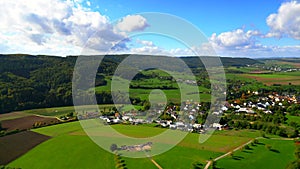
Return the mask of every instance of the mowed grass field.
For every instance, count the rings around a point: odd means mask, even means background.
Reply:
[[[45,142],[44,142],[9,164],[8,166],[15,167],[21,167],[22,169],[57,168],[81,168],[79,169],[87,168],[91,169],[96,168],[115,168],[114,155],[97,146],[84,132],[81,127],[79,122],[71,122],[62,124],[35,129],[31,131],[53,137]],[[252,135],[234,136],[230,135],[228,136],[217,132],[204,143],[200,144],[198,142],[199,134],[190,133],[183,141],[169,151],[160,155],[152,157],[156,162],[164,168],[190,168],[194,162],[200,162],[205,165],[206,161],[211,158],[215,158],[250,140]],[[165,129],[146,126],[118,125],[114,125],[113,127],[120,132],[132,137],[146,137],[156,135],[166,130]],[[125,161],[127,168],[141,169],[150,168],[157,168],[148,158],[138,159],[122,157]]]
[[[254,74],[250,74],[248,73],[239,75],[239,76],[249,78],[254,79],[263,83],[267,85],[279,84],[284,85],[290,85],[288,84],[296,85],[300,85],[300,71],[296,71],[298,72],[281,72],[269,74],[258,74],[260,73]]]
[[[285,140],[263,139],[259,139],[260,144],[256,144],[255,146],[250,146],[250,150],[243,150],[245,151],[240,150],[233,153],[233,157],[229,156],[221,160],[217,161],[217,167],[224,169],[241,169],[239,168],[248,169],[256,169],[260,168],[267,169],[282,169],[286,167],[288,163],[295,159],[294,153],[295,145],[294,141]],[[270,145],[272,146],[271,150],[266,149],[266,145]]]

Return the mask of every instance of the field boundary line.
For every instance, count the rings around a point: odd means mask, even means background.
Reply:
[[[221,159],[229,155],[230,155],[230,153],[237,151],[244,147],[246,145],[250,144],[254,139],[251,139],[251,140],[245,143],[230,151],[216,158],[209,161],[208,162],[205,167],[204,169],[208,169],[209,167],[212,163],[212,161],[216,161]],[[254,138],[256,139],[258,138]]]
[[[159,169],[163,169],[151,156],[147,155],[150,161]]]

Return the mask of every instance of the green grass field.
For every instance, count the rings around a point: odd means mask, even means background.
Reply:
[[[164,101],[163,97],[165,97],[162,95],[166,95],[167,101],[171,101],[177,103],[181,103],[181,99],[184,100],[199,100],[199,99],[195,93],[196,91],[200,92],[200,101],[209,102],[211,98],[209,93],[210,89],[208,89],[202,86],[197,86],[199,87],[189,85],[187,84],[182,84],[182,91],[179,90],[181,89],[161,89],[162,92],[152,93],[151,92],[155,89],[143,89],[139,88],[131,89],[129,91],[130,96],[133,97],[137,98],[137,97],[143,100],[148,100],[149,98],[150,93],[151,93],[153,101],[160,102]],[[123,90],[128,88],[128,86],[126,86],[127,80],[118,77],[114,77],[116,81],[118,88],[111,88],[112,82],[111,78],[107,78],[107,84],[104,86],[99,86],[95,88],[96,93],[98,93],[104,91],[123,91]],[[181,98],[181,93],[183,93],[183,95]]]
[[[71,123],[60,124],[58,125],[35,129],[33,131],[54,137],[53,138],[39,145],[21,157],[9,164],[9,166],[27,168],[54,168],[66,168],[66,166],[73,168],[99,168],[100,163],[105,163],[107,166],[102,168],[113,168],[114,162],[111,154],[100,148],[89,139],[81,128],[79,122],[69,122]],[[198,144],[198,134],[188,134],[188,136],[177,146],[166,153],[154,157],[155,160],[162,163],[161,165],[166,168],[173,165],[182,166],[191,165],[195,160],[203,162],[211,157],[217,157],[227,150],[237,146],[250,138],[241,138],[218,135],[213,135],[209,140],[209,141],[203,144]],[[146,137],[156,135],[164,131],[165,129],[143,126],[121,125],[114,125],[113,127],[120,132],[133,137]],[[129,168],[156,168],[149,159],[140,159],[124,158]],[[169,161],[168,158],[176,159],[176,162]],[[135,165],[140,163],[140,167]]]
[[[38,169],[42,168],[47,169],[59,168],[63,169],[68,168],[76,168],[80,169],[87,168],[114,168],[115,164],[114,165],[113,155],[100,148],[95,144],[86,136],[66,135],[62,135],[53,138],[39,145],[35,148],[31,150],[26,154],[22,156],[18,159],[9,164],[9,166],[20,167],[23,169]]]
[[[21,111],[4,114],[0,114],[0,121],[5,120],[7,120],[19,118],[31,115],[38,115],[54,117],[59,117],[63,115],[65,115],[71,112],[75,112],[74,106],[68,106],[64,107],[58,107],[48,108],[34,109]],[[129,110],[129,106],[127,105],[121,105],[115,104],[117,105],[109,104],[105,104],[101,105],[98,105],[99,110],[102,111],[108,112],[110,109],[116,106],[119,107],[119,106],[123,106],[122,110],[124,111],[128,111]],[[93,105],[91,106],[78,106],[79,110],[82,107],[84,107],[85,110],[96,111],[98,110],[96,109],[95,109]],[[137,109],[141,108],[141,106],[135,106],[136,110]]]
[[[40,128],[32,130],[32,131],[53,137],[53,138],[39,145],[24,155],[9,164],[10,167],[20,167],[23,169],[37,169],[42,168],[47,169],[58,168],[87,168],[91,169],[96,168],[114,168],[115,164],[113,155],[99,147],[87,136],[81,127],[78,121]],[[199,134],[191,133],[186,136],[179,144],[170,150],[162,154],[152,157],[158,164],[164,168],[190,168],[194,162],[199,162],[205,165],[207,160],[211,158],[215,158],[258,136],[259,132],[248,130],[232,131],[217,131],[205,142],[201,144],[198,143]],[[151,125],[141,125],[137,126],[129,125],[113,125],[112,127],[121,133],[133,137],[147,137],[156,135],[166,130],[161,128],[156,128]],[[286,142],[275,140],[263,140],[265,144],[271,144],[276,150],[280,151],[280,155],[286,155],[284,165],[290,158],[294,151],[292,142]],[[147,158],[138,159],[122,157],[126,164],[127,168],[142,169],[158,168]],[[253,153],[248,155],[243,152],[236,152],[236,155],[242,156],[243,155],[245,159],[252,158],[251,154],[262,154],[262,157],[266,158],[274,152],[265,151],[265,147],[258,145],[257,150],[253,148]],[[226,158],[217,165],[227,167],[235,164],[235,161]],[[270,156],[269,161],[279,158],[279,154],[276,156]],[[257,156],[258,163],[253,169],[260,165],[262,159]]]
[[[217,167],[228,169],[241,169],[239,168],[248,169],[254,169],[258,168],[269,169],[282,169],[286,167],[288,163],[295,159],[293,152],[294,152],[295,146],[293,141],[281,140],[263,139],[259,139],[260,144],[254,146],[250,146],[251,150],[238,151],[233,153],[233,158],[229,156],[221,160],[217,161]],[[271,150],[268,150],[264,145],[270,145],[272,146]]]

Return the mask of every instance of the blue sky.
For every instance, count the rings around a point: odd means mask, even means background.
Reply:
[[[230,0],[211,0],[207,1],[185,0],[186,1],[178,0],[170,0],[160,1],[156,0],[132,1],[114,0],[116,1],[98,0],[92,0],[91,2],[93,10],[97,10],[108,16],[113,20],[115,20],[127,15],[136,13],[147,12],[160,12],[172,14],[183,18],[191,22],[196,25],[207,34],[219,33],[245,26],[257,28],[267,31],[266,18],[269,14],[276,12],[283,1],[274,0],[272,1],[264,1],[256,0],[252,1]]]
[[[300,57],[300,2],[287,0],[281,1],[277,0],[269,1],[254,0],[250,1],[224,0],[199,1],[193,0],[166,0],[162,1],[152,0],[145,0],[141,1],[133,0],[126,1],[122,0],[45,0],[41,3],[37,0],[16,0],[12,2],[8,0],[2,0],[0,4],[0,19],[4,21],[0,28],[0,47],[1,53],[20,53],[66,55],[79,54],[85,51],[87,42],[95,50],[100,53],[105,53],[109,49],[118,47],[118,52],[123,53],[162,54],[175,56],[192,55],[188,48],[199,51],[200,55],[203,47],[209,45],[213,47],[216,55],[238,57]],[[187,47],[172,38],[156,35],[143,35],[142,32],[149,30],[154,23],[150,23],[150,19],[139,13],[154,12],[170,14],[182,18],[196,26],[206,36],[207,44],[197,44]],[[131,37],[135,33],[139,33],[139,36]],[[169,32],[179,31],[175,28]],[[194,36],[187,33],[186,36]]]

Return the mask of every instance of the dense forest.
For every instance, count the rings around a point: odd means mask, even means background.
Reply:
[[[72,82],[73,70],[76,62],[77,56],[70,56],[64,57],[37,55],[14,54],[10,55],[0,55],[0,113],[5,113],[13,111],[36,108],[44,107],[63,106],[72,105]],[[111,55],[103,57],[104,58],[99,66],[96,78],[95,86],[106,85],[105,76],[113,75],[117,67],[129,55]],[[140,64],[141,62],[147,64],[164,64],[164,61],[171,63],[173,58],[170,57],[158,56],[134,55],[133,58],[132,67],[136,67],[136,69],[143,69],[143,64]],[[252,59],[242,58],[227,58],[220,58],[224,66],[244,66],[248,64],[260,63],[257,61]],[[182,60],[191,68],[196,72],[200,70],[204,69],[201,60],[197,57],[181,57]],[[111,93],[105,92],[101,92],[97,94],[97,99],[98,103],[112,103]],[[174,68],[178,70],[182,67],[180,64],[169,64],[167,65],[160,65],[172,69]]]

